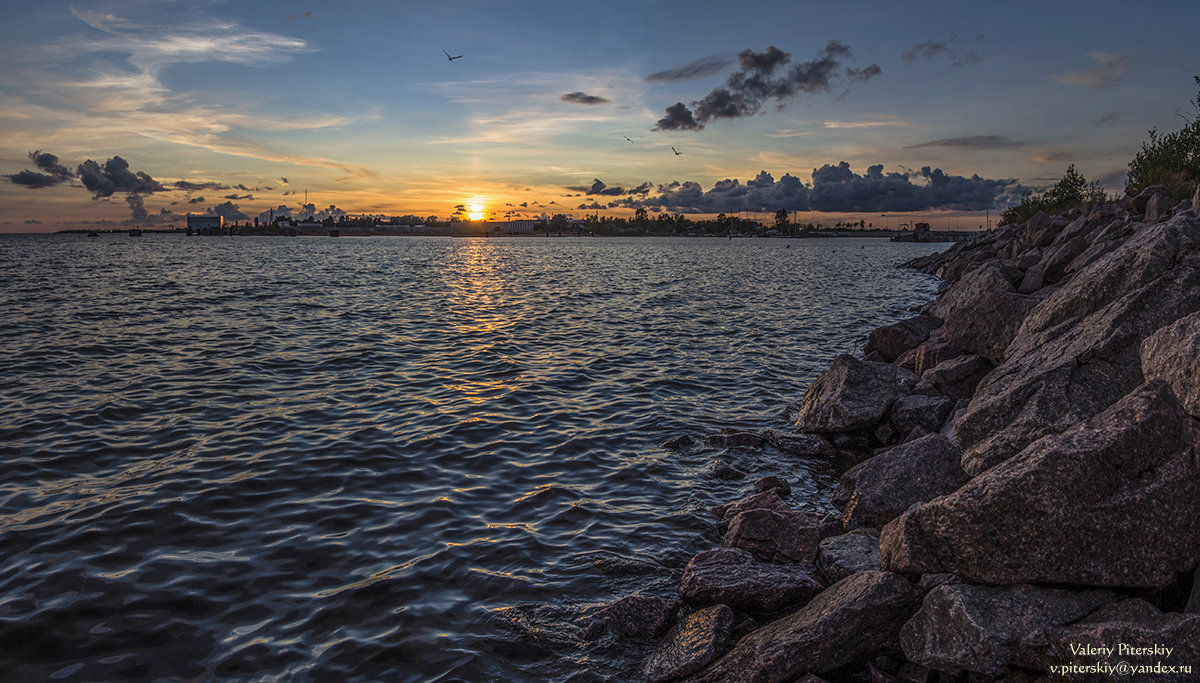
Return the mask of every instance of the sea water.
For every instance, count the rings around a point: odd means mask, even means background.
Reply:
[[[314,237],[199,237],[147,234],[0,236],[0,669],[8,680],[272,679],[362,681],[625,680],[653,644],[582,638],[573,620],[592,607],[634,592],[670,596],[689,557],[718,543],[709,506],[745,495],[753,478],[775,473],[793,482],[792,506],[823,512],[836,473],[828,462],[798,459],[772,450],[725,452],[702,441],[722,429],[787,431],[789,410],[835,354],[860,350],[868,330],[904,317],[935,293],[936,280],[897,265],[946,245],[902,244],[867,238],[813,239]],[[745,481],[722,481],[707,474],[717,456],[751,473]],[[670,450],[661,444],[685,434],[694,446]]]

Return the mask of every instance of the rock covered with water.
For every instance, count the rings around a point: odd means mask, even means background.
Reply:
[[[726,605],[716,605],[692,613],[679,622],[659,645],[643,667],[643,677],[651,683],[660,683],[683,677],[700,670],[727,649],[733,626],[733,613]]]
[[[772,614],[802,605],[822,590],[825,585],[812,563],[786,564],[775,564],[763,562],[744,550],[733,548],[720,548],[699,553],[686,565],[679,589],[681,599],[694,606],[725,604],[739,611],[756,615]]]
[[[638,595],[629,595],[621,598],[589,614],[582,620],[584,638],[595,638],[602,634],[609,633],[619,636],[631,636],[645,638],[661,636],[675,621],[680,604],[679,599],[656,596]]]

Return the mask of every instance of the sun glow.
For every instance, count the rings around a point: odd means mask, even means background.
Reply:
[[[466,204],[466,214],[469,219],[473,221],[483,220],[485,213],[485,207],[480,202],[474,202]]]

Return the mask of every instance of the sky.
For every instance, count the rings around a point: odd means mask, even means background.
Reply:
[[[1151,129],[1174,131],[1193,115],[1200,64],[1200,3],[1024,2],[742,2],[623,0],[595,3],[482,0],[293,2],[130,0],[66,3],[7,3],[0,45],[0,232],[37,232],[105,225],[182,226],[186,214],[220,214],[233,221],[269,215],[410,215],[502,220],[553,215],[632,215],[636,209],[701,216],[720,212],[767,219],[782,207],[802,220],[838,217],[889,227],[929,219],[938,227],[976,228],[1027,193],[1051,185],[1070,165],[1114,192],[1123,186],[1124,172]]]

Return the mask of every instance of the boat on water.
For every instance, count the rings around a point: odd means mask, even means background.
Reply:
[[[137,227],[128,230],[129,236],[134,237],[140,237],[142,233],[141,229]]]

